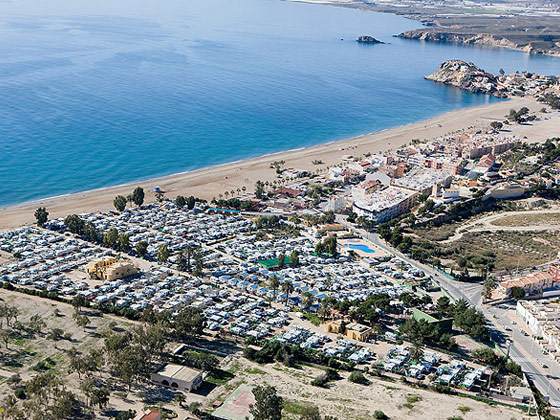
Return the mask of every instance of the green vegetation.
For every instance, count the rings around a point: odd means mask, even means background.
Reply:
[[[508,373],[521,377],[522,375],[521,367],[516,363],[512,361],[507,361],[506,357],[499,355],[490,349],[486,347],[484,348],[477,349],[472,352],[473,359],[478,360],[485,364],[489,365],[497,369],[499,372]]]
[[[40,207],[35,210],[35,211],[34,215],[36,219],[37,223],[38,226],[43,227],[44,227],[48,220],[48,216],[49,214],[47,211],[45,207]]]
[[[351,372],[348,378],[348,381],[359,384],[366,385],[370,382],[367,379],[361,372],[357,371],[352,371],[354,372]]]
[[[383,411],[379,410],[375,410],[375,411],[373,415],[374,419],[379,420],[388,420],[389,418]]]
[[[267,385],[264,386],[256,385],[252,391],[255,397],[255,403],[250,406],[250,412],[252,415],[254,420],[281,420],[284,407],[284,399],[278,395],[275,388]]]
[[[127,201],[125,197],[121,195],[117,195],[113,201],[113,204],[116,210],[120,212],[122,212],[125,210]]]
[[[552,94],[553,93],[546,93],[543,97],[539,98],[539,102],[541,102],[547,104],[553,109],[560,109],[560,96]]]

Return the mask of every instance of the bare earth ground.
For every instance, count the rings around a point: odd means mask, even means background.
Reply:
[[[79,394],[79,381],[76,373],[67,374],[68,362],[65,352],[74,346],[80,352],[85,352],[103,345],[100,333],[115,324],[120,328],[126,328],[132,325],[131,321],[89,309],[83,309],[82,313],[88,316],[91,322],[85,330],[77,326],[72,314],[74,310],[72,305],[0,289],[0,301],[16,306],[20,310],[19,321],[26,324],[32,315],[39,314],[47,324],[41,335],[19,339],[10,343],[7,350],[3,343],[0,352],[0,400],[4,399],[6,395],[13,394],[13,390],[6,380],[16,373],[25,381],[38,374],[33,368],[37,363],[49,359],[57,363],[52,368],[52,372],[60,375],[66,380],[68,388]],[[116,410],[125,410],[132,409],[136,411],[142,409],[144,405],[138,396],[129,399],[125,388],[120,392],[116,391],[112,392],[109,404],[102,414],[97,409],[95,418],[102,419],[113,418]],[[56,341],[48,339],[46,335],[53,328],[61,328],[65,333],[71,333],[71,340],[63,339]],[[186,412],[175,405],[168,403],[168,407],[184,415]],[[55,315],[55,310],[59,310],[59,315]],[[105,372],[102,376],[107,377]]]
[[[534,214],[526,214],[510,215],[492,220],[490,224],[494,226],[517,228],[541,228],[545,230],[554,228],[555,229],[559,227],[560,223],[560,211],[554,212],[541,211]]]
[[[323,415],[329,414],[342,419],[371,419],[374,410],[381,410],[393,420],[425,419],[436,420],[444,420],[457,415],[465,420],[485,419],[504,420],[521,419],[525,417],[521,411],[501,406],[492,406],[466,398],[462,398],[409,387],[398,382],[387,382],[367,376],[370,381],[370,385],[361,385],[350,383],[347,379],[347,373],[342,373],[342,379],[330,383],[328,389],[311,386],[310,381],[324,371],[312,367],[288,368],[279,364],[259,365],[240,358],[229,360],[229,366],[224,367],[237,372],[236,377],[226,384],[214,390],[209,395],[210,402],[216,399],[222,400],[242,383],[255,384],[267,383],[276,387],[286,403],[284,417],[288,419],[297,419],[303,405],[318,405]],[[461,412],[458,407],[468,407]]]
[[[491,121],[502,120],[512,107],[518,109],[526,105],[531,111],[538,111],[543,107],[532,98],[515,98],[508,101],[450,112],[428,120],[329,144],[262,157],[147,181],[36,201],[0,209],[0,231],[32,223],[34,210],[39,206],[46,206],[52,218],[74,213],[112,210],[112,199],[118,194],[128,195],[135,185],[139,185],[149,192],[146,201],[154,201],[153,186],[159,186],[172,198],[178,194],[193,195],[207,199],[212,199],[221,193],[246,186],[248,192],[252,191],[256,180],[271,181],[275,178],[275,171],[270,168],[270,163],[276,160],[286,160],[286,167],[310,170],[324,169],[328,165],[340,164],[343,155],[360,156],[368,152],[375,153],[397,148],[408,143],[413,139],[430,139],[471,127],[487,127]],[[530,125],[511,126],[511,134],[524,135],[532,142],[541,141],[558,134],[560,123],[560,113],[555,112],[542,115],[543,119]],[[323,165],[313,165],[312,161],[317,159],[324,161]]]

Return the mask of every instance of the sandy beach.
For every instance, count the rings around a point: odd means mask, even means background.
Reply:
[[[137,184],[145,189],[147,203],[154,200],[153,189],[156,185],[166,192],[166,197],[175,198],[178,194],[192,195],[209,200],[226,191],[236,190],[244,186],[252,193],[256,180],[271,181],[275,179],[275,171],[269,167],[272,161],[284,160],[286,168],[313,170],[340,163],[343,156],[348,155],[359,157],[369,152],[376,153],[398,148],[408,143],[413,139],[432,139],[459,130],[476,127],[488,127],[491,121],[502,120],[511,108],[518,109],[526,105],[534,113],[543,107],[533,98],[514,98],[503,102],[449,112],[427,120],[349,139],[299,150],[289,151],[247,160],[130,184],[44,199],[0,208],[0,231],[34,223],[34,210],[40,206],[45,206],[50,214],[50,219],[76,213],[113,210],[113,197],[119,194],[128,195]],[[526,136],[528,142],[544,141],[548,138],[560,135],[560,112],[551,112],[546,114],[540,114],[541,120],[528,125],[518,125],[511,127],[511,134]],[[314,165],[313,160],[321,160],[324,164]]]

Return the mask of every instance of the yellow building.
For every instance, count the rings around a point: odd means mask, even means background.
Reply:
[[[351,323],[346,325],[344,334],[349,338],[359,341],[367,341],[373,334],[373,329],[365,325],[357,323]],[[326,332],[336,334],[341,333],[341,328],[342,324],[341,320],[334,320],[324,324]]]
[[[110,281],[115,280],[136,274],[138,271],[137,269],[130,260],[118,260],[114,257],[105,257],[96,259],[89,262],[85,270],[88,275],[94,279]]]
[[[347,325],[346,330],[346,337],[359,341],[367,341],[373,334],[373,329],[365,325],[357,323],[352,323]]]
[[[341,327],[341,321],[339,320],[335,320],[327,322],[323,325],[327,333],[333,333],[337,334],[340,333]]]

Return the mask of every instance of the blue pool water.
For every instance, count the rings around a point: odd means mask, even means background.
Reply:
[[[334,7],[283,2],[276,0],[95,0],[20,0],[0,3],[0,91],[0,205],[140,180],[285,150],[314,145],[421,120],[450,110],[497,101],[484,95],[474,95],[426,81],[422,78],[444,60],[456,58],[474,62],[491,71],[527,70],[550,74],[560,68],[559,58],[533,57],[514,51],[424,43],[393,38],[393,34],[418,27],[420,23],[400,17]],[[365,34],[381,39],[386,45],[359,45],[354,39]]]
[[[375,253],[376,251],[368,246],[363,244],[346,244],[345,246],[351,249],[361,251],[365,253]]]

